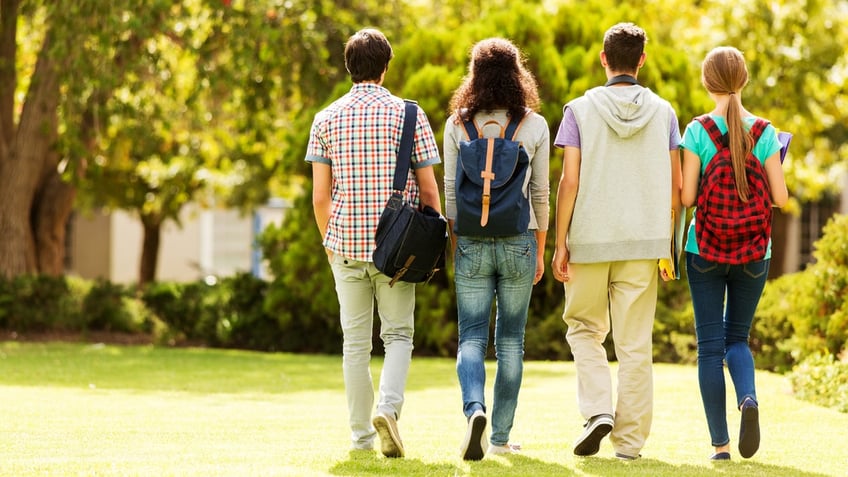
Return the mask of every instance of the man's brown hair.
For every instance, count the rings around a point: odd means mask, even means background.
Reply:
[[[359,31],[350,37],[346,43],[344,52],[345,66],[354,83],[379,80],[382,74],[387,70],[389,61],[394,57],[391,45],[383,33],[376,29],[368,28]]]
[[[623,73],[633,73],[637,72],[640,60],[647,42],[647,35],[643,29],[632,23],[618,23],[607,30],[604,36],[604,51],[608,67],[613,71]]]

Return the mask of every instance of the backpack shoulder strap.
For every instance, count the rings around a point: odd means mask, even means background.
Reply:
[[[704,128],[712,141],[718,150],[725,146],[722,140],[723,135],[719,129],[717,123],[708,115],[703,115],[695,118]]]
[[[474,140],[480,137],[480,133],[475,122],[474,122],[473,118],[463,122],[463,123],[468,140]]]
[[[770,123],[766,120],[761,118],[757,118],[754,122],[750,130],[750,133],[755,144],[759,139],[763,133],[765,129]]]
[[[526,113],[520,118],[511,118],[505,130],[504,134],[504,138],[511,140],[514,138],[523,123],[524,119],[530,114]]]

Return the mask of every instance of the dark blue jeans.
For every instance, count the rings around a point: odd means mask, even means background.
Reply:
[[[748,396],[757,401],[754,378],[754,360],[747,342],[754,314],[767,279],[770,260],[763,260],[740,265],[721,264],[707,260],[697,254],[687,253],[686,262],[690,290],[694,308],[698,353],[698,375],[701,394],[713,446],[723,446],[729,442],[726,418],[726,391],[723,365],[725,361],[735,389],[737,406]]]

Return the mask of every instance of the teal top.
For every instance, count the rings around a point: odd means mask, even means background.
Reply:
[[[717,151],[708,133],[700,122],[693,120],[687,125],[682,140],[681,147],[693,152],[700,158],[702,177],[708,164]],[[776,130],[770,123],[765,129],[753,149],[754,156],[764,165],[767,159],[780,150],[781,146],[778,139]],[[695,218],[693,213],[692,219],[689,226],[684,251],[699,254],[695,231]],[[724,116],[710,115],[722,133],[727,133],[727,126]],[[744,124],[749,129],[757,117],[751,116],[743,119]],[[764,259],[771,259],[771,242],[770,242]]]

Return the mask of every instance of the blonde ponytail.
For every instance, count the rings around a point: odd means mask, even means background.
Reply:
[[[741,52],[737,48],[726,46],[721,46],[715,48],[708,53],[702,65],[702,82],[707,90],[714,94],[725,94],[729,96],[725,115],[728,131],[728,141],[731,154],[732,167],[738,195],[743,202],[747,202],[749,195],[746,167],[747,158],[753,147],[753,140],[742,121],[743,109],[740,94],[743,87],[748,83],[748,73],[744,58]]]
[[[741,101],[737,93],[731,91],[726,113],[726,119],[728,130],[728,141],[731,154],[731,159],[734,178],[738,195],[742,202],[747,202],[749,197],[749,189],[747,179],[746,166],[747,158],[753,147],[753,141],[749,132],[745,128],[741,118],[742,112]]]

